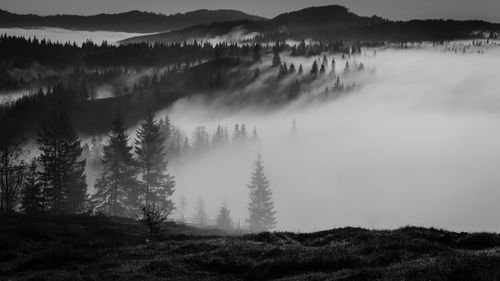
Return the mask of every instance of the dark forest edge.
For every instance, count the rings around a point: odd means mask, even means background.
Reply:
[[[55,96],[59,96],[66,107],[78,132],[87,135],[108,132],[113,112],[122,111],[128,113],[123,116],[126,126],[133,126],[142,119],[148,110],[156,111],[166,108],[179,99],[203,96],[208,100],[224,99],[228,105],[252,104],[268,107],[280,106],[311,90],[316,79],[327,76],[332,79],[324,93],[334,97],[349,90],[354,85],[343,85],[340,74],[324,70],[335,66],[335,61],[323,54],[341,54],[345,57],[359,53],[362,47],[372,47],[380,45],[367,42],[346,42],[342,41],[307,43],[303,41],[296,46],[279,41],[269,44],[251,43],[243,44],[196,42],[188,43],[111,45],[104,43],[100,45],[88,42],[80,46],[50,42],[46,40],[27,39],[2,35],[0,39],[0,90],[15,91],[28,89],[31,93],[15,101],[0,105],[0,112],[20,121],[24,124],[15,129],[33,135],[41,120],[45,120]],[[285,53],[295,57],[319,57],[312,66],[288,64],[280,56]],[[112,85],[114,96],[99,99],[97,89],[105,85]],[[258,90],[244,93],[243,89],[255,83],[259,84]],[[353,71],[363,70],[363,65],[351,65]],[[261,84],[257,79],[273,74]],[[268,64],[264,57],[269,57],[273,58]]]

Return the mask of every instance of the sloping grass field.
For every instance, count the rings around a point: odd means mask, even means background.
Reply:
[[[239,236],[230,236],[220,231],[201,229],[170,223],[164,224],[160,233],[152,237],[147,235],[147,228],[130,219],[80,216],[48,217],[31,218],[22,216],[0,217],[0,280],[371,280],[448,280],[453,281],[500,280],[500,235],[487,233],[457,233],[434,229],[409,227],[388,231],[376,231],[357,228],[344,228],[312,233],[264,233]]]

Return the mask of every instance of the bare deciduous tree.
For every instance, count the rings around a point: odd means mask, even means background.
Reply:
[[[158,208],[153,204],[149,204],[142,207],[142,215],[137,217],[138,221],[147,226],[150,232],[150,235],[152,235],[159,230],[159,225],[167,220],[168,216],[172,213],[174,209],[173,205],[162,208]]]

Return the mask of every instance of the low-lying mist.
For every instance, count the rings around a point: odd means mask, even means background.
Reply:
[[[251,108],[237,109],[191,101],[182,100],[167,111],[173,123],[190,132],[198,125],[206,126],[212,133],[218,124],[226,125],[231,133],[235,123],[245,123],[250,133],[256,126],[261,140],[260,145],[242,149],[229,148],[212,151],[194,161],[171,167],[177,182],[175,198],[185,197],[188,201],[186,216],[193,216],[197,198],[203,197],[209,217],[215,217],[224,199],[232,213],[233,219],[244,224],[247,217],[248,187],[252,167],[258,153],[262,154],[266,174],[271,183],[278,221],[278,230],[309,231],[345,226],[359,226],[371,228],[392,228],[407,225],[419,225],[469,231],[500,231],[500,172],[500,94],[497,77],[500,72],[500,49],[490,49],[482,54],[444,52],[436,47],[410,50],[375,50],[369,50],[356,58],[374,71],[355,90],[347,95],[318,104],[305,105],[300,100],[285,108],[272,112]],[[296,119],[296,135],[292,134],[292,121]],[[310,63],[304,65],[304,73],[309,73]],[[344,61],[337,64],[342,68]]]

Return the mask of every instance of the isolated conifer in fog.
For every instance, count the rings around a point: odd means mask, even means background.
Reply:
[[[252,134],[251,140],[254,142],[259,142],[260,140],[259,136],[258,135],[256,127],[254,127]]]
[[[233,224],[232,219],[230,215],[230,211],[227,206],[225,201],[224,201],[219,211],[219,213],[216,219],[216,227],[223,230],[230,230],[233,228]]]
[[[137,138],[135,142],[135,150],[137,157],[137,162],[141,172],[141,179],[140,183],[143,190],[144,202],[146,206],[154,205],[166,211],[173,209],[173,203],[170,198],[174,191],[175,183],[174,178],[167,171],[166,152],[164,146],[164,138],[159,124],[155,121],[153,113],[149,113],[141,125],[137,132]]]
[[[272,230],[276,225],[276,221],[274,208],[274,204],[272,200],[272,192],[268,181],[264,173],[264,167],[260,155],[259,155],[254,167],[254,169],[251,175],[251,181],[248,187],[250,190],[250,202],[248,207],[249,213],[249,219],[247,220],[251,231],[258,232]]]
[[[303,74],[303,68],[302,64],[299,65],[298,74],[299,76]]]
[[[328,60],[326,56],[326,54],[323,55],[322,66],[324,66],[326,68],[328,65]]]
[[[325,71],[325,66],[323,65],[322,64],[319,72],[321,75],[325,74],[326,70]]]
[[[340,77],[337,77],[337,79],[334,85],[333,89],[335,92],[339,92],[343,90],[343,85],[341,84]]]
[[[312,67],[310,72],[311,76],[315,77],[317,76],[319,72],[318,65],[316,60],[314,60]]]
[[[117,116],[113,122],[113,127],[109,137],[108,143],[103,147],[104,155],[102,160],[104,168],[101,177],[97,180],[94,198],[97,202],[97,210],[113,216],[130,216],[139,211],[139,197],[140,191],[136,179],[137,172],[136,163],[132,157],[132,147],[128,145],[129,138],[125,131],[125,129],[119,116]]]
[[[244,124],[241,125],[240,134],[240,141],[242,141],[243,142],[248,140],[248,134],[246,129],[246,125]]]
[[[335,74],[335,70],[336,64],[335,58],[332,58],[331,69],[331,73],[334,74]]]
[[[292,63],[291,63],[289,68],[288,71],[290,74],[294,74],[296,71],[295,65]]]
[[[210,138],[207,132],[206,131],[205,127],[201,126],[198,126],[195,130],[193,134],[193,140],[192,147],[193,151],[199,153],[208,151],[210,144]]]
[[[234,143],[238,143],[241,139],[241,132],[239,126],[239,124],[236,124],[234,128],[233,134],[232,137],[232,142]]]
[[[68,115],[58,109],[42,126],[38,135],[38,141],[41,153],[40,157],[40,161],[43,165],[44,172],[47,178],[47,193],[52,211],[57,212],[66,212],[73,213],[81,211],[86,197],[87,188],[85,170],[85,160],[79,160],[82,153],[81,143],[72,126]]]
[[[22,194],[22,211],[28,215],[33,215],[43,213],[42,183],[39,180],[38,165],[36,159],[33,159],[29,166],[27,167]]]
[[[348,61],[346,61],[346,63],[344,71],[345,73],[349,73],[350,71],[350,66]]]

